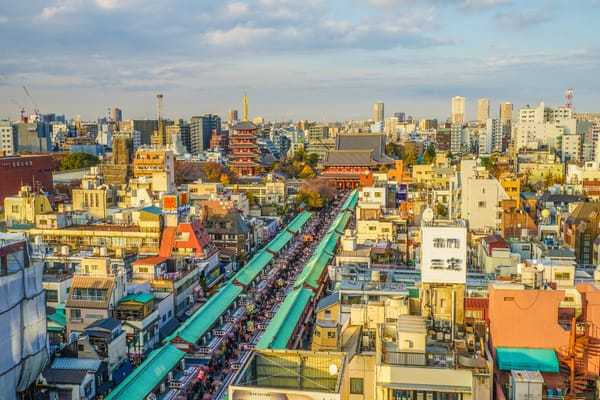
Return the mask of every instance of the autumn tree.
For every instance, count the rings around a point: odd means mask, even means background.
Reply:
[[[315,177],[315,173],[313,169],[310,165],[306,164],[303,168],[299,175],[299,178],[304,179],[313,178]]]
[[[307,179],[301,187],[296,200],[297,204],[305,203],[306,209],[320,209],[329,203],[337,195],[337,190],[334,184],[329,180],[321,178],[317,178],[313,179]]]

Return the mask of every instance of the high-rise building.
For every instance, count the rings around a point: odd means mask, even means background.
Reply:
[[[4,155],[9,155],[14,153],[15,151],[14,139],[13,128],[9,121],[0,121],[0,151]]]
[[[505,102],[500,105],[500,108],[499,115],[502,125],[512,125],[514,119],[513,104],[509,102]]]
[[[384,121],[384,103],[381,101],[379,101],[373,104],[373,120],[376,122],[380,122]]]
[[[404,122],[406,118],[406,113],[404,112],[397,112],[393,114],[395,115],[394,116],[399,119],[397,120],[400,122]]]
[[[451,122],[454,124],[461,124],[465,122],[465,97],[456,96],[452,98],[451,109]]]
[[[206,114],[202,116],[195,116],[190,119],[189,150],[191,154],[196,155],[202,153],[210,148],[210,140],[214,129],[219,136],[221,133],[221,119],[219,116],[211,114]]]
[[[119,130],[121,126],[121,121],[123,121],[123,111],[119,108],[116,107],[112,109],[112,118],[114,126],[114,130],[119,131]]]
[[[477,102],[477,121],[480,123],[486,123],[489,117],[490,107],[488,98],[480,98]]]
[[[230,108],[228,112],[228,122],[231,124],[236,123],[238,120],[238,110]]]

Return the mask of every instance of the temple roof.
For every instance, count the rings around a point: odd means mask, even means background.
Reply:
[[[258,128],[252,122],[248,121],[241,121],[233,126],[232,129],[232,130],[236,131],[245,130],[255,130]]]
[[[336,150],[365,150],[369,149],[373,151],[372,159],[377,163],[380,164],[394,163],[394,159],[385,154],[385,135],[381,134],[340,134],[336,136]]]
[[[373,150],[366,149],[368,150],[330,150],[326,152],[323,162],[324,166],[348,165],[355,166],[372,166],[378,164],[373,158]]]

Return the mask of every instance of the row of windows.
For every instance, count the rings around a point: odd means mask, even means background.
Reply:
[[[433,247],[436,248],[460,248],[460,240],[455,238],[445,239],[447,238],[434,238],[433,241]]]

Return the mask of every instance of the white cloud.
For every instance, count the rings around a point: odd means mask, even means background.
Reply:
[[[40,18],[45,19],[51,19],[56,17],[62,14],[74,12],[81,6],[80,2],[67,0],[62,1],[58,1],[54,6],[44,7],[39,15]]]
[[[248,11],[248,5],[245,3],[238,2],[235,2],[227,4],[226,8],[226,12],[229,17],[237,17],[245,15]]]
[[[102,9],[107,10],[111,10],[115,9],[120,6],[119,5],[124,3],[124,1],[114,0],[95,0],[95,2],[96,6]]]
[[[5,24],[9,22],[9,21],[8,17],[4,16],[0,16],[0,24]]]
[[[257,28],[238,25],[228,30],[217,30],[206,33],[205,37],[208,42],[214,46],[219,47],[235,47],[247,45],[261,40],[273,33],[273,28]]]

